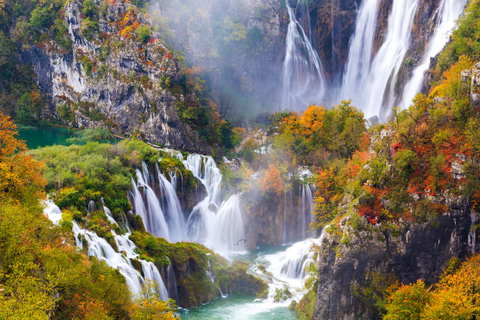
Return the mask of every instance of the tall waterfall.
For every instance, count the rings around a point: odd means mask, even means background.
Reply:
[[[174,242],[187,240],[186,231],[186,224],[183,211],[180,204],[175,188],[172,184],[159,169],[157,164],[156,169],[158,173],[158,187],[161,195],[165,198],[160,200],[154,190],[155,181],[144,162],[141,169],[137,169],[136,173],[138,185],[132,178],[132,195],[135,212],[142,217],[146,230],[156,236],[165,238],[169,241]],[[171,179],[175,184],[176,179]]]
[[[424,73],[429,67],[431,58],[435,57],[444,48],[448,41],[451,33],[455,25],[455,21],[460,17],[467,2],[467,0],[442,0],[435,14],[437,18],[437,23],[435,32],[424,55],[420,65],[415,69],[411,78],[404,89],[400,106],[404,108],[408,107],[415,96],[422,88],[422,84],[424,79]]]
[[[419,0],[394,0],[391,13],[388,20],[388,27],[387,34],[378,52],[362,75],[356,85],[352,85],[353,80],[346,77],[342,91],[342,96],[348,97],[351,96],[356,97],[355,104],[362,108],[367,118],[376,115],[383,116],[381,109],[390,111],[396,102],[394,96],[394,89],[398,74],[411,41],[411,31],[413,26],[414,18],[418,6]],[[365,37],[368,43],[372,43],[375,36],[375,27],[369,26],[365,34],[355,34],[354,37]],[[362,4],[363,9],[368,9],[360,12],[369,15],[374,10],[369,6],[378,6],[381,1],[367,1]],[[360,53],[357,47],[350,47],[349,60]],[[371,18],[364,18],[359,16],[358,21],[371,20]],[[355,68],[355,66],[350,67],[347,62],[347,75],[349,74],[348,68]]]
[[[433,35],[426,39],[425,52],[411,76],[401,95],[398,94],[399,74],[406,60],[407,53],[412,44],[412,33],[415,17],[422,9],[419,0],[392,0],[387,29],[381,31],[386,35],[379,40],[378,25],[380,6],[385,4],[385,0],[363,0],[358,8],[354,31],[351,38],[346,63],[343,67],[343,79],[339,80],[335,73],[327,82],[318,53],[314,49],[310,37],[305,32],[297,18],[300,7],[305,7],[304,1],[298,0],[296,8],[292,8],[286,0],[286,6],[289,18],[288,30],[286,40],[286,52],[283,69],[283,107],[301,111],[310,104],[325,104],[330,100],[338,102],[342,100],[352,99],[355,106],[363,110],[366,117],[379,116],[382,121],[388,117],[393,107],[398,106],[405,107],[409,105],[417,92],[422,89],[423,75],[429,66],[430,59],[438,54],[445,46],[458,18],[462,13],[467,0],[440,0],[432,19],[435,23]],[[339,50],[336,40],[338,30],[333,20],[334,8],[339,5],[338,1],[331,0],[332,14],[332,55],[333,71],[337,70],[338,60],[334,50]],[[302,20],[303,24],[307,23],[310,34],[310,18],[306,9],[306,17]],[[380,41],[378,51],[374,41]]]
[[[305,33],[304,29],[295,16],[296,10],[305,4],[303,0],[298,0],[296,9],[291,8],[287,0],[286,5],[290,21],[288,27],[286,39],[286,54],[283,67],[283,92],[282,103],[284,108],[303,109],[313,103],[322,103],[326,92],[326,86],[322,64],[317,51],[313,48],[310,37]],[[309,23],[310,16],[307,12],[307,23]],[[308,26],[309,33],[312,29]]]

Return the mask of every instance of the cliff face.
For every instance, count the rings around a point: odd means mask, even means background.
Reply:
[[[470,205],[467,201],[461,201],[451,207],[449,212],[433,221],[422,224],[415,224],[403,223],[399,235],[395,236],[383,233],[381,227],[370,229],[354,230],[346,224],[346,219],[341,221],[339,234],[329,234],[324,237],[321,245],[322,251],[319,260],[319,283],[313,319],[375,319],[379,317],[368,309],[364,301],[354,294],[354,285],[363,284],[375,272],[395,274],[402,283],[411,283],[421,278],[426,284],[433,284],[438,280],[449,260],[453,257],[463,258],[480,246],[474,242],[475,234],[470,230],[478,214],[472,211]]]
[[[139,26],[150,26],[151,22],[133,6],[120,2],[111,4],[102,8],[97,4],[98,13],[96,19],[87,19],[82,11],[83,6],[80,1],[70,1],[65,7],[65,17],[73,46],[70,51],[64,51],[53,41],[46,42],[42,48],[35,46],[23,50],[22,55],[23,61],[33,65],[38,85],[51,102],[49,113],[53,116],[72,126],[90,128],[104,126],[110,127],[114,133],[119,134],[141,132],[149,141],[173,148],[209,153],[209,147],[201,141],[197,133],[181,123],[174,104],[199,104],[195,95],[167,90],[168,86],[159,84],[161,79],[166,79],[173,84],[179,81],[181,76],[179,63],[162,41],[158,40],[160,34],[152,33],[149,41],[145,43],[136,39],[136,34]],[[95,21],[93,27],[88,26],[91,21]]]
[[[302,188],[295,187],[289,192],[278,195],[274,193],[263,193],[257,188],[253,188],[247,192],[242,194],[242,207],[244,214],[245,233],[246,239],[245,248],[249,250],[253,250],[260,245],[278,246],[284,243],[290,243],[305,239],[309,234],[309,225],[311,221],[311,205],[308,194],[304,188],[302,193]]]

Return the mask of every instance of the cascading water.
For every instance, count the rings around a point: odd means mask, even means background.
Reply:
[[[136,214],[141,216],[146,229],[149,232],[156,236],[166,238],[164,239],[170,240],[170,232],[162,209],[159,201],[153,189],[148,185],[149,177],[149,173],[145,163],[144,163],[141,172],[138,168],[136,172],[138,185],[132,180],[134,206]],[[143,189],[144,199],[142,196],[139,189]]]
[[[173,299],[178,302],[179,301],[178,296],[178,292],[176,279],[174,271],[171,263],[169,258],[167,257],[169,264],[167,268],[167,285],[169,296]]]
[[[312,187],[307,184],[303,184],[300,188],[299,192],[301,196],[300,201],[298,217],[298,236],[301,241],[306,238],[309,228],[310,224],[312,221],[313,199]]]
[[[168,293],[158,270],[152,262],[148,262],[144,260],[140,260],[142,264],[142,269],[145,279],[133,266],[130,259],[138,259],[138,255],[134,252],[135,246],[132,241],[128,239],[129,234],[123,235],[116,235],[112,229],[112,232],[115,236],[115,240],[119,251],[125,253],[125,255],[114,250],[106,240],[100,237],[94,232],[83,229],[82,230],[74,220],[73,223],[73,231],[77,245],[82,248],[83,244],[80,236],[88,242],[88,255],[93,256],[103,261],[112,268],[118,269],[120,273],[124,276],[131,291],[134,296],[140,292],[142,283],[147,279],[151,279],[157,283],[159,293],[162,300],[168,300]]]
[[[295,10],[291,8],[287,0],[286,5],[290,21],[288,27],[286,39],[286,54],[284,62],[282,75],[283,81],[283,92],[282,103],[284,108],[295,109],[305,109],[309,104],[316,103],[321,104],[325,96],[326,86],[322,64],[317,51],[313,48],[310,37],[307,36],[304,29],[298,21],[295,14],[298,8],[305,5],[304,0],[298,0]],[[311,20],[306,8],[307,24]],[[307,30],[311,30],[310,25]]]
[[[43,202],[43,203],[45,207],[43,211],[45,216],[50,219],[53,223],[58,224],[62,217],[62,213],[58,206],[52,201],[52,200],[48,199],[47,200]]]
[[[167,215],[167,224],[169,229],[170,237],[172,242],[182,241],[187,239],[186,234],[186,224],[180,202],[176,193],[176,189],[168,179],[160,171],[157,164],[156,167],[158,173],[160,193],[164,195],[164,201],[162,201],[163,206],[163,210]],[[171,181],[175,182],[171,175]]]
[[[351,66],[348,62],[342,93],[342,97],[354,97],[356,105],[362,108],[367,118],[376,115],[382,118],[388,114],[396,101],[394,95],[394,89],[399,71],[401,67],[406,53],[410,45],[412,28],[419,1],[415,0],[394,0],[388,22],[388,28],[386,36],[375,58],[369,63],[369,57],[364,57],[359,61],[354,61]],[[375,32],[376,21],[371,20],[376,17],[376,11],[380,2],[381,1],[365,1],[359,14],[357,27],[364,28],[365,32],[355,33],[352,43],[364,42],[370,46],[365,48],[370,56]],[[357,60],[355,56],[361,54],[361,45],[351,45],[348,59]],[[360,68],[360,74],[353,69]],[[348,77],[353,73],[353,79]],[[354,39],[360,36],[360,40]],[[365,18],[359,15],[364,14]]]
[[[411,78],[403,90],[403,95],[400,106],[404,108],[408,107],[417,93],[422,89],[422,85],[424,78],[424,73],[429,67],[431,58],[435,57],[444,48],[448,41],[451,33],[455,26],[455,22],[461,15],[468,0],[442,0],[435,14],[437,17],[437,23],[434,35],[429,42],[428,47],[419,66],[414,71]]]
[[[244,250],[244,241],[239,241],[245,238],[244,224],[240,207],[240,199],[239,195],[233,195],[227,200],[221,203],[221,182],[222,176],[212,157],[197,155],[188,155],[184,163],[185,167],[192,172],[194,176],[200,180],[207,190],[207,196],[198,204],[194,208],[188,219],[188,226],[189,236],[192,241],[198,242],[203,244],[215,251],[225,253]]]
[[[399,74],[405,61],[407,52],[411,45],[415,17],[421,9],[419,0],[392,0],[386,30],[381,30],[385,37],[379,38],[378,22],[381,6],[386,4],[384,0],[363,0],[357,12],[354,32],[351,38],[346,63],[343,67],[343,80],[338,78],[338,57],[340,30],[341,26],[335,25],[335,11],[340,5],[338,0],[331,0],[332,29],[331,33],[333,74],[327,82],[323,74],[322,65],[318,55],[313,48],[310,37],[306,33],[297,19],[299,12],[306,12],[302,20],[310,32],[310,17],[307,10],[298,10],[306,5],[299,0],[295,8],[290,7],[289,1],[285,1],[290,21],[286,39],[286,52],[283,70],[283,107],[296,110],[302,110],[310,104],[322,104],[328,102],[328,99],[338,102],[342,100],[352,99],[355,106],[363,110],[366,118],[377,116],[384,121],[390,114],[393,107],[399,105],[404,108],[409,105],[417,92],[422,89],[423,75],[429,66],[430,59],[438,54],[445,46],[457,20],[463,11],[467,0],[440,0],[431,19],[436,22],[433,36],[427,38],[425,52],[400,96],[398,88]],[[376,40],[381,42],[379,47],[374,44]],[[327,86],[330,95],[326,97]]]

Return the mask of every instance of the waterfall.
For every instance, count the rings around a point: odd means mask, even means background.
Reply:
[[[44,207],[45,205],[43,212],[46,217],[51,220],[54,224],[58,224],[62,217],[62,213],[59,207],[51,200],[47,198],[47,200],[43,202]]]
[[[371,63],[373,47],[376,26],[378,7],[381,0],[364,0],[361,5],[357,15],[355,31],[351,39],[347,63],[346,63],[343,81],[343,85],[341,91],[341,98],[347,99],[352,99],[355,104],[362,107],[358,101],[362,100],[364,84],[366,84],[371,70]],[[358,87],[361,82],[362,86]]]
[[[282,103],[284,108],[304,109],[310,104],[316,103],[318,104],[322,103],[325,95],[326,87],[322,64],[318,54],[311,44],[311,39],[306,34],[303,28],[296,18],[295,14],[298,7],[303,5],[302,0],[298,0],[295,10],[291,8],[287,0],[286,5],[290,21],[288,27],[286,39],[286,54],[284,62],[282,75],[283,85],[283,92]],[[307,23],[310,22],[309,10],[307,6]],[[311,30],[310,25],[307,30]]]
[[[233,251],[244,251],[244,247],[245,241],[239,241],[245,239],[244,225],[240,205],[240,195],[234,195],[225,201],[221,203],[221,174],[212,157],[194,154],[188,156],[183,162],[186,168],[190,170],[196,178],[198,178],[205,187],[207,191],[207,196],[199,203],[195,206],[190,215],[187,222],[189,238],[195,242],[201,243],[213,250],[225,253]]]
[[[97,208],[95,202],[92,200],[91,200],[88,205],[87,209],[88,213],[91,213],[97,210]]]
[[[170,241],[174,242],[186,240],[186,225],[182,208],[180,202],[176,193],[176,189],[172,183],[167,179],[164,174],[160,172],[158,165],[156,163],[156,168],[158,173],[160,193],[165,195],[165,199],[163,202],[163,212],[165,212],[167,216],[167,223],[170,235]],[[176,183],[174,179],[173,179],[171,174],[171,182]]]
[[[342,97],[353,98],[354,104],[363,109],[367,118],[376,115],[383,117],[388,114],[382,114],[382,110],[390,111],[396,101],[394,95],[394,89],[399,71],[410,44],[412,28],[419,0],[394,0],[388,22],[388,27],[386,35],[378,52],[372,61],[372,52],[375,35],[377,13],[380,0],[367,0],[362,3],[357,20],[355,33],[350,47],[343,85],[341,92]]]
[[[115,236],[115,240],[120,252],[125,252],[126,256],[122,253],[116,252],[106,240],[100,237],[94,232],[80,228],[77,223],[73,220],[73,231],[77,246],[82,247],[82,242],[79,236],[81,235],[88,242],[88,255],[93,256],[103,261],[109,266],[118,270],[125,278],[128,286],[134,296],[140,292],[141,288],[141,284],[145,280],[141,275],[133,266],[130,260],[139,256],[134,253],[135,246],[132,241],[128,239],[128,235],[121,236],[117,235],[112,231]],[[157,284],[161,299],[168,300],[168,294],[162,279],[155,265],[151,262],[140,260],[142,264],[144,274],[146,279],[154,280]]]
[[[132,179],[132,187],[133,189],[132,194],[135,212],[137,214],[141,216],[145,227],[147,231],[158,237],[162,237],[170,241],[170,232],[162,209],[159,201],[153,189],[148,185],[148,181],[150,181],[148,169],[145,163],[144,163],[141,170],[137,169],[136,173],[137,177],[138,187]],[[140,192],[140,189],[143,189],[143,193],[146,205]]]
[[[273,263],[269,270],[274,274],[280,275],[287,278],[294,279],[303,279],[305,276],[305,268],[314,262],[314,251],[311,250],[312,245],[319,245],[319,239],[308,239],[294,244],[281,254],[278,260]]]
[[[178,296],[178,292],[175,274],[171,263],[169,258],[167,257],[169,264],[167,268],[167,286],[169,293],[169,297],[173,298],[174,300],[178,302],[179,300]]]
[[[419,66],[414,70],[411,78],[404,89],[400,106],[403,108],[407,108],[411,103],[416,94],[421,90],[424,78],[424,72],[429,69],[430,59],[440,53],[447,43],[450,37],[450,35],[455,26],[455,21],[460,17],[467,2],[467,0],[442,0],[435,14],[436,15],[437,23],[435,32],[432,38],[430,39],[428,47]]]

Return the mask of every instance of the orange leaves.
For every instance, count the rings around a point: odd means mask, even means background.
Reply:
[[[265,172],[264,176],[260,182],[262,190],[265,192],[271,192],[280,195],[283,190],[284,185],[279,171],[274,164],[270,164],[266,171]]]
[[[27,149],[24,142],[15,138],[18,134],[16,130],[16,125],[6,116],[0,112],[0,198],[6,197],[14,199],[18,201],[22,201],[29,197],[43,197],[43,189],[46,183],[41,174],[43,163],[37,161],[32,157],[23,153]]]
[[[465,56],[460,56],[458,62],[453,65],[450,69],[444,72],[443,79],[440,84],[433,89],[430,94],[430,97],[441,96],[441,97],[450,96],[453,89],[458,86],[458,82],[460,82],[460,75],[462,70],[468,69],[472,67],[473,63],[469,57]]]

